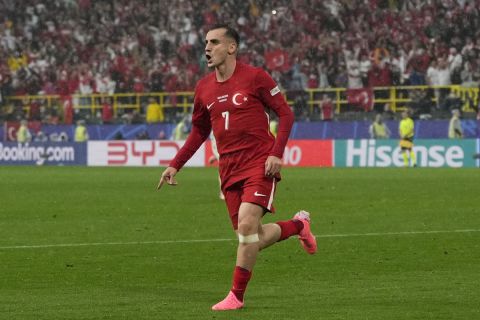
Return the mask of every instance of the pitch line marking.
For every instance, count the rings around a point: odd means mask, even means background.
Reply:
[[[414,231],[394,232],[374,233],[342,234],[334,234],[320,235],[316,235],[317,238],[324,238],[345,237],[351,237],[374,236],[379,236],[402,235],[407,235],[426,234],[430,234],[453,233],[473,233],[480,232],[480,229],[463,229],[461,230],[448,230]]]
[[[101,246],[139,245],[158,244],[196,243],[221,242],[235,241],[238,239],[228,238],[222,239],[211,239],[169,240],[147,241],[119,242],[103,242],[81,243],[76,243],[33,245],[0,246],[0,250],[15,249],[26,249],[49,248],[74,247]],[[379,236],[406,235],[436,234],[449,233],[475,233],[480,232],[480,229],[465,229],[461,230],[443,230],[421,231],[388,232],[368,233],[337,234],[332,234],[316,235],[317,238],[336,238],[359,237]]]

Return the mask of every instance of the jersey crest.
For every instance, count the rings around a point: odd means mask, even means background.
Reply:
[[[239,106],[248,101],[248,98],[246,94],[239,92],[237,92],[233,94],[232,98],[232,102],[235,106]]]

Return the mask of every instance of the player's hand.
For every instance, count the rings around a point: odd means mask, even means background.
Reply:
[[[266,161],[265,164],[265,176],[272,177],[279,173],[281,169],[282,165],[282,160],[279,158],[275,156],[269,156]]]
[[[177,169],[176,169],[172,167],[167,167],[160,177],[160,180],[157,186],[157,190],[159,190],[162,186],[165,182],[166,183],[169,185],[173,186],[177,185],[177,182],[175,178],[174,178],[177,173]]]

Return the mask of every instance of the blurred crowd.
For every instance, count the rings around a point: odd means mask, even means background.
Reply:
[[[478,88],[480,79],[480,0],[295,0],[249,1],[221,0],[192,1],[112,0],[97,1],[89,0],[28,0],[20,1],[0,0],[0,65],[1,105],[9,95],[61,95],[101,93],[105,94],[157,92],[192,91],[197,80],[207,72],[204,53],[204,36],[209,27],[218,22],[226,22],[238,29],[242,40],[240,59],[248,63],[265,67],[284,90],[337,87],[355,88],[397,85],[442,85],[459,84]]]

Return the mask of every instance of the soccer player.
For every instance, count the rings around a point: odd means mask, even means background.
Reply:
[[[409,158],[413,167],[416,167],[416,159],[415,155],[413,151],[414,127],[414,121],[410,117],[408,109],[402,112],[402,119],[400,122],[399,127],[400,145],[403,158],[404,162],[404,167],[409,167]]]
[[[280,180],[281,159],[294,119],[293,114],[273,79],[263,70],[239,62],[236,58],[239,46],[239,34],[228,25],[216,25],[207,33],[205,41],[205,52],[208,66],[215,70],[198,82],[195,91],[192,130],[184,145],[162,174],[157,189],[164,184],[177,185],[175,175],[190,158],[207,138],[212,128],[216,139],[219,155],[219,171],[226,204],[233,227],[238,237],[237,257],[233,275],[233,284],[226,298],[213,306],[212,310],[229,310],[242,308],[244,304],[244,294],[252,273],[259,251],[297,234],[304,249],[310,254],[314,254],[317,249],[316,239],[310,230],[310,217],[307,211],[298,211],[291,220],[267,224],[262,224],[262,218],[266,212],[274,212],[273,201],[277,182]],[[272,110],[277,114],[279,121],[277,137],[275,139],[269,129],[269,117],[265,110]]]

